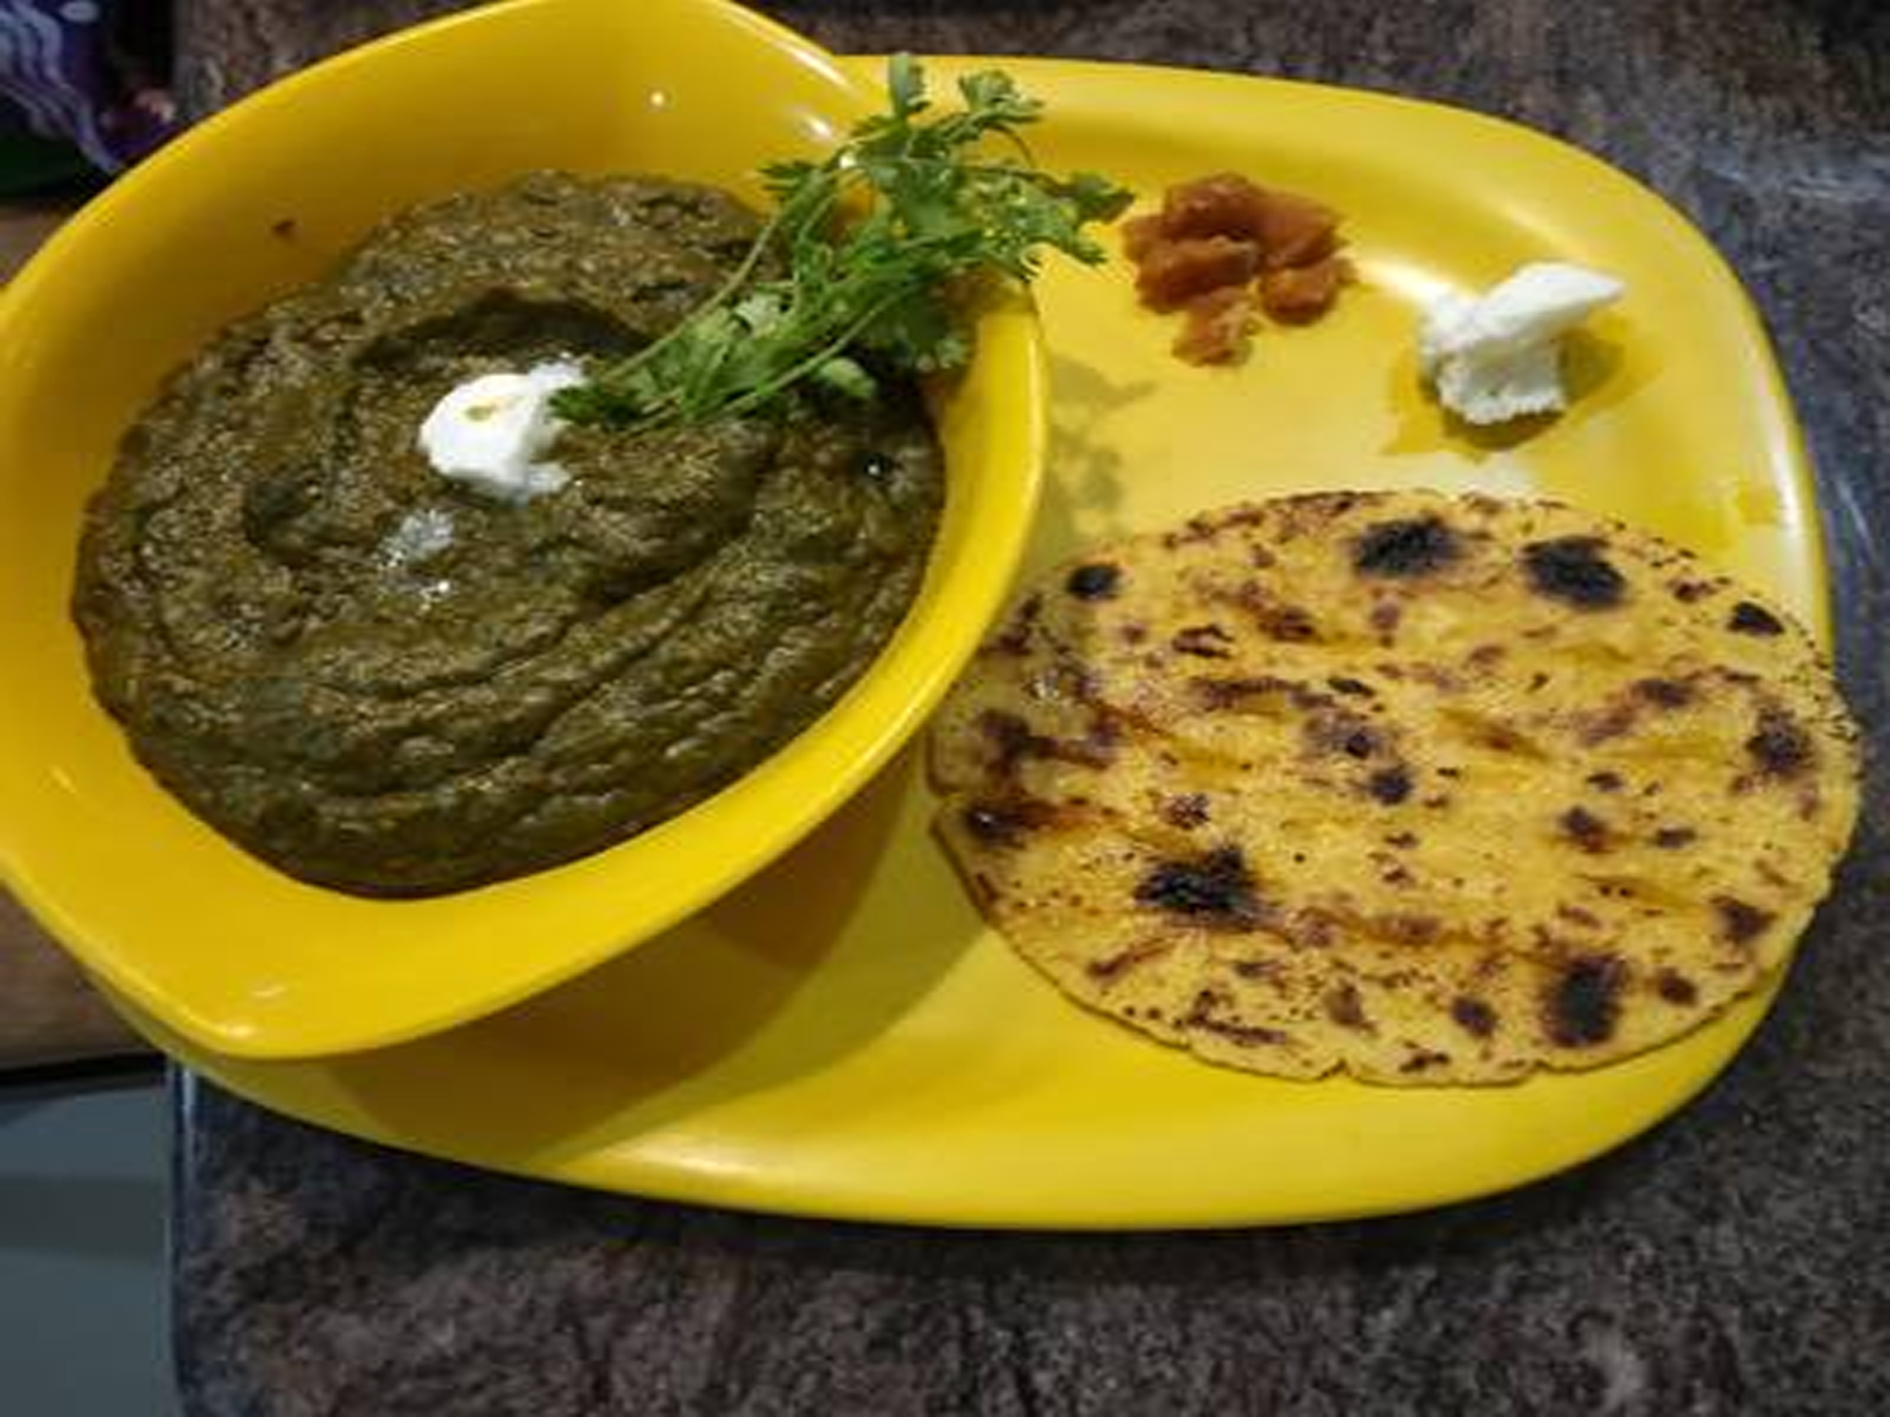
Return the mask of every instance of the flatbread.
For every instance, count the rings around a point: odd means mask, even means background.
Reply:
[[[1077,1001],[1216,1063],[1297,1079],[1343,1071],[1379,1083],[1487,1083],[1613,1062],[1665,1042],[1713,1017],[1780,965],[1826,890],[1857,813],[1858,737],[1814,642],[1786,613],[1655,536],[1551,503],[1406,492],[1302,496],[1217,510],[1170,531],[1133,536],[1058,567],[1026,593],[949,698],[930,739],[941,836],[989,918],[1029,961]]]

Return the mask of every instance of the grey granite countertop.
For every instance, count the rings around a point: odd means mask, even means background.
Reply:
[[[565,1191],[394,1153],[279,1119],[185,1076],[178,1079],[181,1174],[175,1236],[179,1373],[189,1410],[206,1414],[530,1414],[989,1414],[1358,1413],[1858,1414],[1890,1412],[1890,959],[1885,959],[1886,798],[1876,762],[1858,848],[1773,1017],[1704,1098],[1649,1136],[1575,1173],[1509,1196],[1415,1217],[1290,1231],[1087,1237],[923,1232],[753,1217]],[[1167,62],[1393,89],[1510,116],[1575,140],[1640,175],[1689,212],[1720,245],[1756,293],[1775,333],[1818,463],[1836,574],[1848,692],[1876,738],[1890,713],[1885,544],[1890,527],[1890,12],[1875,0],[1442,0],[1240,4],[1230,0],[792,0],[774,11],[837,49],[1056,54]],[[329,49],[447,5],[406,1],[180,0],[184,94],[199,112]]]

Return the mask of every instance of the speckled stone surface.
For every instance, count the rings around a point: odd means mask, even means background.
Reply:
[[[1105,1237],[927,1233],[740,1216],[563,1191],[408,1157],[293,1124],[183,1079],[176,1254],[179,1381],[193,1413],[316,1417],[645,1414],[1345,1414],[1872,1414],[1890,1411],[1890,974],[1884,772],[1875,763],[1858,850],[1770,1022],[1700,1102],[1645,1139],[1579,1172],[1520,1193],[1424,1216],[1296,1231]],[[1459,102],[1568,136],[1643,177],[1695,216],[1748,280],[1773,327],[1818,461],[1837,577],[1847,688],[1878,743],[1890,711],[1885,546],[1890,519],[1890,8],[1871,0],[1661,0],[1248,4],[1225,0],[1053,3],[798,0],[775,11],[838,49],[1042,53],[1166,62],[1350,83]],[[450,4],[181,0],[185,95],[200,111],[335,46]]]

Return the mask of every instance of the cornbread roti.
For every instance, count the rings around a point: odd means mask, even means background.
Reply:
[[[1665,1042],[1711,1018],[1780,964],[1826,890],[1857,815],[1858,737],[1815,644],[1786,614],[1662,539],[1558,504],[1402,492],[1310,495],[1229,508],[1105,546],[1055,569],[1023,595],[949,699],[930,740],[942,838],[987,914],[1025,957],[1078,1001],[1218,1064],[1302,1079],[1343,1071],[1385,1083],[1488,1083],[1612,1062]]]

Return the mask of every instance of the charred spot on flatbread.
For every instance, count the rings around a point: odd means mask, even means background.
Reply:
[[[1529,586],[1538,594],[1586,611],[1611,609],[1623,603],[1628,585],[1620,571],[1602,555],[1608,543],[1597,535],[1573,535],[1532,543],[1524,547],[1523,559]]]
[[[1133,897],[1138,903],[1212,929],[1250,930],[1263,918],[1263,907],[1257,895],[1256,883],[1239,848],[1224,845],[1201,855],[1157,862],[1137,881]]]
[[[1760,710],[1752,735],[1745,742],[1746,751],[1765,775],[1778,778],[1792,778],[1808,770],[1814,759],[1814,748],[1809,734],[1786,710],[1769,704]]]
[[[1210,817],[1209,799],[1204,792],[1190,792],[1167,798],[1162,809],[1163,818],[1171,825],[1183,830],[1191,830],[1207,824]]]
[[[1489,1038],[1497,1029],[1497,1016],[1495,1010],[1484,1000],[1468,995],[1460,995],[1453,999],[1450,1008],[1451,1017],[1465,1031],[1478,1038]]]
[[[1545,993],[1544,1007],[1547,1030],[1552,1041],[1563,1047],[1580,1048],[1605,1043],[1614,1032],[1619,1017],[1627,972],[1620,959],[1606,955],[1577,956],[1562,967]]]
[[[1674,678],[1648,677],[1635,682],[1632,689],[1637,698],[1658,709],[1673,710],[1684,708],[1694,701],[1695,693],[1691,685],[1683,679]]]
[[[1786,630],[1783,622],[1762,606],[1750,600],[1740,600],[1733,608],[1728,619],[1728,628],[1736,633],[1769,637],[1783,634]]]
[[[1668,1003],[1683,1007],[1691,1006],[1697,1001],[1698,990],[1691,980],[1677,970],[1666,968],[1659,971],[1655,979],[1655,987],[1659,996]]]
[[[1773,913],[1738,898],[1721,895],[1713,898],[1712,904],[1718,918],[1720,934],[1728,942],[1741,947],[1749,945],[1771,927],[1775,919]]]
[[[1462,556],[1460,537],[1440,516],[1431,516],[1383,521],[1368,528],[1352,545],[1352,565],[1361,575],[1397,579],[1410,579],[1429,575],[1450,565]]]
[[[1021,656],[1030,653],[1037,622],[1042,610],[1042,598],[1034,594],[1023,601],[1004,628],[987,646],[989,651],[1009,656]]]
[[[1611,836],[1606,822],[1584,806],[1577,804],[1564,811],[1559,820],[1560,831],[1581,850],[1590,854],[1601,854],[1609,849]]]
[[[1329,990],[1325,996],[1324,1005],[1327,1017],[1333,1022],[1346,1029],[1359,1030],[1369,1030],[1372,1025],[1365,1011],[1361,995],[1357,987],[1350,983],[1342,983]]]
[[[1234,640],[1227,630],[1216,622],[1183,626],[1171,639],[1171,647],[1176,653],[1205,659],[1227,659],[1232,657]]]
[[[1366,780],[1366,791],[1372,799],[1385,806],[1394,806],[1404,802],[1410,797],[1414,789],[1414,783],[1409,769],[1400,763],[1374,771]]]
[[[1070,571],[1064,582],[1066,592],[1080,600],[1091,601],[1115,598],[1121,591],[1122,574],[1120,567],[1108,562],[1099,561],[1081,564]]]

